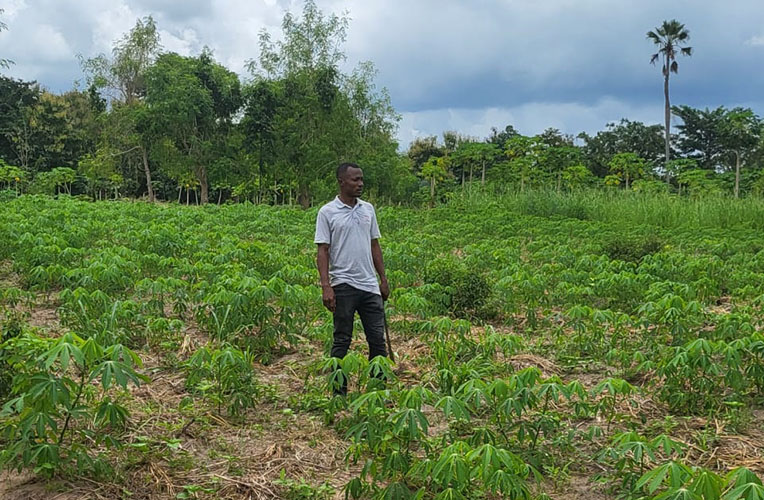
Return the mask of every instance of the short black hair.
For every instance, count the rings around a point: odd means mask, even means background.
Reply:
[[[339,165],[336,171],[336,175],[338,180],[341,179],[349,168],[359,168],[357,164],[349,162],[344,162]]]

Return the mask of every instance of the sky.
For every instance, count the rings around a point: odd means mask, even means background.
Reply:
[[[349,73],[360,61],[371,61],[377,69],[376,85],[387,89],[400,119],[397,135],[403,150],[415,137],[438,135],[447,130],[482,139],[488,135],[492,126],[502,130],[508,123],[527,136],[553,127],[570,134],[601,131],[607,123],[625,118],[651,123],[663,122],[663,88],[660,67],[649,64],[656,47],[646,39],[646,32],[675,17],[689,29],[693,57],[679,57],[679,73],[671,76],[671,102],[699,107],[746,106],[764,116],[764,0],[418,0],[316,0],[323,13],[345,14],[350,19],[342,71]],[[66,91],[83,79],[77,55],[87,57],[110,52],[114,42],[133,27],[137,19],[152,14],[159,28],[164,50],[193,56],[209,45],[218,61],[246,78],[245,61],[258,58],[258,33],[264,29],[278,40],[284,12],[301,13],[302,0],[0,0],[1,19],[9,28],[0,33],[0,57],[16,62],[4,74],[26,80],[35,80],[52,92]]]

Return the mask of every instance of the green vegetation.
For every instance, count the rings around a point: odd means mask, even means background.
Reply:
[[[163,51],[157,25],[149,16],[113,44],[112,54],[81,59],[87,87],[56,95],[31,82],[0,78],[0,496],[35,496],[28,487],[100,498],[487,499],[614,498],[623,499],[762,500],[764,369],[764,194],[762,120],[747,108],[702,110],[670,105],[668,84],[679,54],[690,55],[687,28],[673,20],[648,33],[664,76],[665,126],[622,120],[593,135],[567,136],[552,128],[532,137],[519,134],[510,124],[481,141],[452,131],[414,140],[402,154],[394,139],[397,115],[385,90],[376,88],[371,62],[344,75],[340,70],[349,22],[345,16],[325,15],[309,0],[300,16],[286,14],[278,42],[262,31],[259,52],[243,81],[207,49],[192,57]],[[332,316],[321,304],[312,242],[317,206],[334,196],[334,169],[341,160],[355,161],[365,170],[366,196],[377,204],[392,295],[386,305],[395,357],[367,359],[360,345],[342,359],[331,358]],[[681,119],[674,137],[668,131],[671,113]],[[347,381],[348,397],[330,396]]]
[[[133,198],[200,204],[215,203],[298,204],[307,209],[334,194],[334,170],[340,161],[357,162],[365,172],[366,196],[374,200],[416,206],[440,204],[475,187],[506,193],[545,190],[572,192],[589,188],[647,193],[672,193],[691,198],[760,197],[764,194],[764,143],[761,118],[747,107],[696,109],[686,105],[670,106],[669,76],[678,71],[678,56],[690,56],[689,30],[677,20],[666,21],[646,35],[656,48],[651,61],[660,64],[664,85],[664,124],[646,124],[624,118],[592,135],[583,132],[574,136],[549,128],[534,136],[523,136],[510,124],[482,139],[447,130],[441,136],[418,137],[409,145],[398,145],[395,138],[399,117],[386,90],[375,87],[376,69],[369,61],[343,74],[344,46],[351,23],[346,15],[323,14],[313,1],[306,1],[300,15],[285,13],[280,36],[262,30],[259,35],[259,50],[247,61],[244,79],[220,63],[208,47],[192,57],[164,51],[154,18],[138,19],[131,30],[113,42],[112,53],[80,57],[85,86],[58,95],[43,89],[37,82],[0,78],[0,199],[10,199],[22,193],[78,196],[91,200]],[[669,133],[672,113],[677,133]],[[10,62],[0,59],[0,70]]]
[[[755,199],[721,201],[595,190],[570,194],[529,190],[499,197],[472,189],[433,209],[379,207],[391,293],[388,311],[396,360],[366,358],[361,343],[342,360],[328,358],[332,319],[320,304],[311,239],[316,211],[248,204],[199,207],[118,202],[99,203],[25,195],[2,203],[0,214],[1,328],[0,359],[0,461],[7,470],[29,470],[42,479],[121,492],[182,498],[235,498],[255,490],[286,498],[530,498],[648,498],[761,499],[761,411],[764,370],[763,204]],[[350,381],[348,398],[329,396],[344,379]]]

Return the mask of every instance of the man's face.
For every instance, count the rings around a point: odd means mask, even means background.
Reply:
[[[363,190],[363,173],[361,169],[352,167],[348,168],[340,180],[340,189],[342,194],[349,197],[361,197]]]

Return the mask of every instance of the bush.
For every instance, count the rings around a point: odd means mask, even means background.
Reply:
[[[651,255],[660,251],[664,247],[664,242],[658,235],[651,234],[646,236],[625,237],[621,236],[617,236],[605,244],[603,250],[612,260],[620,260],[628,262],[639,262],[645,255]]]
[[[466,265],[455,256],[436,258],[428,264],[425,270],[425,281],[429,283],[436,283],[446,287],[450,293],[450,302],[449,311],[457,316],[474,315],[484,306],[491,292],[491,288],[485,276],[468,269]]]
[[[0,190],[0,202],[6,202],[14,199],[18,196],[16,192],[16,191],[9,189],[2,189],[4,190]]]

